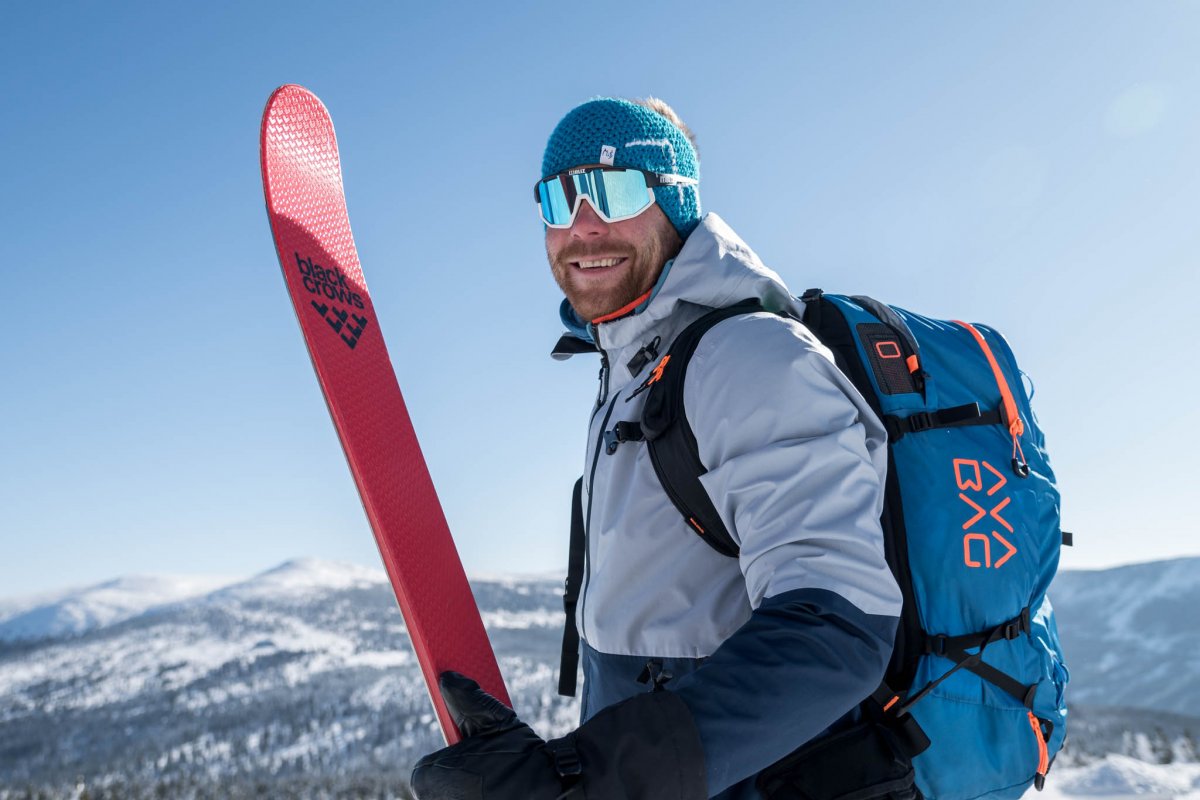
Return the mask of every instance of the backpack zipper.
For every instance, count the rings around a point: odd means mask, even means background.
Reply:
[[[1038,749],[1038,761],[1034,781],[1037,790],[1042,792],[1045,780],[1049,767],[1048,744],[1048,737],[1045,735],[1039,720],[1032,711],[1028,711],[1029,723],[1034,733]]]

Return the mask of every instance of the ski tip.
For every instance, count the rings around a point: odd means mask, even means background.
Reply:
[[[324,111],[324,105],[312,91],[298,84],[283,84],[275,89],[270,95],[266,104],[266,111],[268,112],[282,101],[306,100],[317,103]]]
[[[269,131],[273,127],[284,131],[298,119],[319,120],[332,131],[332,119],[325,105],[312,91],[298,84],[284,84],[275,89],[269,97],[265,106],[260,126],[260,159],[265,171],[266,165],[266,150]]]
[[[315,96],[313,92],[302,85],[289,83],[278,86],[271,94],[272,99],[281,93],[286,92],[297,92],[309,95]]]

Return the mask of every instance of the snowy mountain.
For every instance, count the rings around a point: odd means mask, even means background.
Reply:
[[[1072,676],[1070,695],[1072,703],[1137,707],[1195,714],[1200,707],[1200,595],[1200,558],[1186,558],[1168,561],[1139,564],[1098,571],[1064,571],[1058,575],[1050,593],[1058,617],[1063,645]]]
[[[41,638],[76,634],[113,624],[137,615],[151,608],[205,594],[231,582],[231,578],[185,576],[135,576],[109,581],[98,585],[23,599],[0,601],[0,641]]]
[[[138,797],[153,790],[175,797],[255,796],[256,787],[269,779],[272,793],[305,796],[396,796],[415,757],[440,745],[440,735],[395,601],[382,570],[299,559],[244,581],[221,579],[131,578],[39,598],[0,602],[0,798],[9,787],[47,787],[68,797],[79,778],[92,796]],[[1183,786],[1193,779],[1178,771],[1139,773],[1138,763],[1195,761],[1200,719],[1165,712],[1200,707],[1193,680],[1200,672],[1200,626],[1191,615],[1200,585],[1200,558],[1092,572],[1065,572],[1052,590],[1072,677],[1071,745],[1055,769],[1083,786],[1109,785],[1117,795],[1136,785]],[[543,735],[557,735],[574,726],[578,704],[554,694],[562,623],[560,580],[544,578],[474,579],[473,588],[518,711]],[[1134,767],[1110,754],[1137,758]]]
[[[157,579],[128,580],[40,599],[40,603],[10,603],[0,623],[0,792],[9,787],[51,787],[65,795],[81,775],[93,796],[106,785],[119,797],[135,797],[159,788],[173,798],[187,796],[199,786],[220,786],[213,796],[237,797],[239,784],[252,796],[256,782],[270,778],[271,786],[292,785],[294,794],[311,797],[318,782],[361,789],[347,796],[373,796],[374,787],[403,787],[414,758],[441,745],[441,736],[399,612],[382,570],[300,559],[249,579],[197,594],[186,580],[172,593]],[[551,735],[570,729],[578,714],[576,703],[553,695],[562,600],[558,581],[487,580],[472,584],[515,704],[537,729]],[[113,603],[113,586],[121,587],[122,603]]]

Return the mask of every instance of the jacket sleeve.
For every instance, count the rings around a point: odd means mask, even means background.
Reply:
[[[701,481],[740,548],[740,562],[753,612],[750,619],[724,643],[702,667],[672,685],[692,711],[704,750],[710,796],[765,768],[826,729],[878,686],[890,657],[902,598],[885,560],[880,522],[886,466],[886,435],[867,403],[835,366],[829,353],[801,324],[772,315],[759,314],[729,319],[709,331],[687,367],[684,404],[707,473]]]

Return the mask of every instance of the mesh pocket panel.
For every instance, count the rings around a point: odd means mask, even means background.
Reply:
[[[905,352],[905,347],[901,339],[890,326],[880,323],[860,323],[856,328],[858,335],[867,354],[878,385],[882,392],[889,395],[905,393],[916,393],[918,389],[908,368],[906,360],[910,353]]]

